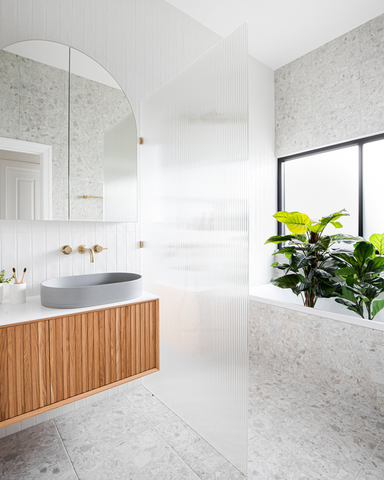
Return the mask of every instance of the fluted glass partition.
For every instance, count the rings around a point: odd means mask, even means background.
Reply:
[[[142,134],[145,142],[141,148],[141,186],[143,242],[142,267],[145,289],[160,296],[160,337],[161,343],[160,372],[145,378],[144,384],[197,432],[239,469],[245,472],[247,463],[247,417],[248,371],[247,335],[248,275],[247,139],[248,119],[248,75],[247,26],[244,25],[197,60],[145,101],[142,105]]]

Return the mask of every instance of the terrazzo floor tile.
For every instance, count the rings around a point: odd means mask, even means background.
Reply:
[[[138,387],[122,394],[142,416],[153,426],[155,426],[167,421],[173,420],[178,417],[159,400],[143,386]]]
[[[76,472],[80,480],[112,480],[141,479],[176,480],[180,478],[191,480],[200,478],[191,469],[132,406],[122,395],[119,394],[83,408],[68,415],[57,418],[57,426]]]
[[[246,480],[247,477],[240,473],[238,469],[236,468],[231,464],[227,462],[227,463],[223,465],[220,469],[214,472],[207,480]]]
[[[0,479],[5,480],[49,480],[53,479],[62,480],[78,480],[53,421],[51,420],[6,437],[0,440]]]
[[[305,465],[298,461],[298,459],[287,454],[281,450],[278,450],[269,457],[267,461],[261,462],[257,464],[251,461],[248,467],[248,480],[331,480],[331,478],[324,477],[313,471]]]
[[[357,477],[356,476],[356,480],[382,480],[384,477],[384,440],[382,440],[367,463],[364,466]]]
[[[222,456],[187,425],[178,418],[171,421],[161,424],[156,427],[157,431],[164,439],[180,456],[198,475],[201,479],[205,480],[209,478],[215,471],[219,471],[221,467],[223,467],[227,460]]]

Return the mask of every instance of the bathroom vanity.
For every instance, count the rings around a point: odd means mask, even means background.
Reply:
[[[52,309],[41,306],[39,297],[29,297],[25,305],[11,305],[7,302],[0,306],[0,428],[136,379],[159,370],[159,298],[150,294],[145,293],[133,300],[119,303],[80,309]]]

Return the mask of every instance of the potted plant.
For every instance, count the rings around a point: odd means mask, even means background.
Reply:
[[[3,284],[10,283],[11,281],[14,277],[14,275],[13,275],[10,277],[5,277],[5,271],[3,270],[1,271],[0,272],[0,304],[2,304],[3,298]]]
[[[384,290],[384,234],[375,234],[370,237],[370,241],[361,241],[354,246],[354,251],[346,251],[336,252],[331,255],[338,267],[336,274],[340,276],[342,280],[339,284],[341,288],[336,290],[337,297],[335,301],[345,306],[350,310],[365,318],[364,311],[366,310],[368,318],[370,321],[376,316],[378,312],[384,308],[384,299],[375,300]]]
[[[272,278],[270,282],[281,288],[291,289],[297,296],[301,295],[304,305],[313,308],[319,297],[329,298],[335,295],[339,285],[335,278],[335,273],[338,268],[334,259],[331,255],[332,247],[339,242],[345,242],[349,243],[357,241],[361,238],[348,235],[338,234],[325,236],[324,231],[329,224],[336,228],[341,228],[342,224],[338,221],[341,217],[349,215],[344,209],[317,220],[311,220],[308,215],[298,212],[289,212],[283,211],[277,212],[274,216],[279,222],[284,223],[292,234],[271,236],[265,243],[285,244],[283,248],[277,251],[272,255],[284,254],[289,263],[274,262],[272,266],[284,272],[282,276]]]

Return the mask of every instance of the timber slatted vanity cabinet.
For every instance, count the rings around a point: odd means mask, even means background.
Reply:
[[[159,298],[144,292],[140,297],[129,301],[83,309],[53,309],[42,307],[40,303],[40,297],[28,297],[25,305],[11,305],[7,302],[0,306],[0,428],[64,405],[155,372],[159,370]]]

